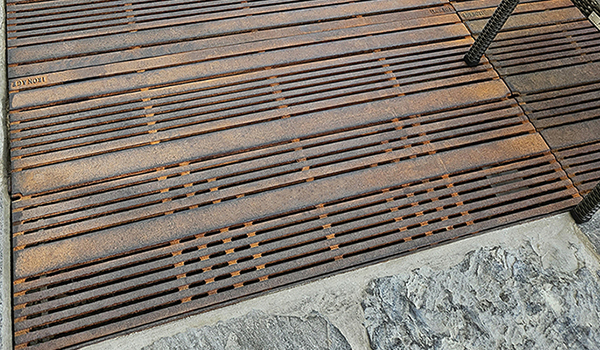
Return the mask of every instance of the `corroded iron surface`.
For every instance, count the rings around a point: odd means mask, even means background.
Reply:
[[[487,53],[488,58],[516,95],[520,105],[536,128],[541,133],[568,174],[582,194],[589,192],[600,179],[600,31],[585,18],[592,12],[591,7],[585,5],[586,1],[574,1],[582,9],[581,13],[570,0],[552,0],[548,1],[527,2],[520,4],[504,29],[498,36]],[[468,1],[453,3],[469,28],[476,33],[480,31],[493,10],[493,1]]]
[[[566,148],[550,138],[551,127],[538,132],[527,97],[550,103],[559,99],[536,98],[542,94],[596,85],[577,81],[556,89],[553,77],[523,64],[518,74],[532,74],[530,80],[516,80],[499,66],[508,86],[485,58],[480,66],[468,68],[461,59],[473,41],[471,33],[494,5],[493,1],[446,2],[442,0],[322,1],[140,1],[61,1],[9,3],[9,57],[13,216],[15,347],[45,349],[77,347],[88,342],[221,305],[265,291],[399,255],[470,234],[567,209],[577,203],[580,195],[548,146]],[[541,36],[530,23],[549,23],[562,33],[565,25],[591,37],[595,35],[567,1],[524,2],[512,26],[522,25]],[[492,50],[519,45],[508,32]],[[585,88],[591,104],[596,90]],[[538,79],[548,79],[548,88],[539,87]],[[501,51],[490,56],[496,65]],[[536,81],[534,91],[526,81]]]

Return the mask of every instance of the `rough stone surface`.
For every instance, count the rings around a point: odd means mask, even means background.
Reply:
[[[596,212],[590,221],[579,226],[586,235],[594,246],[597,252],[600,254],[600,212]]]
[[[339,330],[332,325],[324,318],[317,313],[313,313],[303,318],[292,316],[274,316],[256,311],[243,317],[237,318],[211,326],[207,326],[197,329],[191,329],[171,337],[165,337],[143,348],[143,350],[192,349],[215,350],[287,350],[291,349],[316,350],[351,350],[350,346]]]
[[[462,262],[453,267],[438,272],[426,267],[391,277],[380,278],[372,281],[366,292],[363,303],[367,329],[373,350],[428,349],[599,349],[600,344],[600,286],[597,271],[591,271],[580,259],[579,267],[570,273],[543,266],[542,259],[530,245],[512,251],[497,247],[484,248],[468,253]]]

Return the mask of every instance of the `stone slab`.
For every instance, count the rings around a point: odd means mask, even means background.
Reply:
[[[600,261],[591,242],[584,236],[568,213],[556,216],[472,237],[460,241],[439,246],[393,260],[341,274],[289,289],[241,302],[237,304],[113,339],[86,347],[85,350],[115,349],[138,350],[158,344],[176,344],[168,342],[185,338],[185,334],[201,332],[204,326],[213,329],[218,325],[252,318],[254,313],[259,312],[276,317],[294,317],[305,319],[316,313],[337,328],[353,350],[371,349],[373,334],[369,337],[368,328],[372,319],[363,309],[370,299],[368,291],[372,286],[373,281],[385,277],[402,275],[407,276],[415,275],[419,271],[442,275],[460,267],[460,263],[477,254],[494,251],[510,252],[514,255],[525,248],[536,263],[534,271],[553,271],[559,276],[569,276],[574,282],[582,271],[589,271],[594,282],[588,286],[596,286],[598,282],[597,272],[600,268]],[[461,284],[454,287],[459,295],[465,289]],[[588,313],[587,308],[572,312]],[[383,308],[381,312],[392,311],[392,307]],[[529,265],[527,258],[523,268]],[[191,349],[182,346],[177,349]],[[551,305],[546,302],[544,307]],[[527,286],[527,282],[520,285]]]
[[[600,299],[596,298],[600,287],[598,275],[583,263],[576,271],[559,271],[554,266],[542,267],[542,257],[529,244],[516,249],[505,249],[501,247],[485,247],[469,253],[460,264],[442,271],[434,271],[427,266],[410,272],[374,280],[368,288],[364,304],[366,325],[373,350],[425,349],[592,349],[600,344]]]

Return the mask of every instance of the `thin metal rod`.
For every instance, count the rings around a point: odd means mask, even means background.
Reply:
[[[571,210],[571,214],[574,219],[576,223],[580,224],[589,221],[592,217],[600,208],[600,183],[598,183],[592,191],[586,195],[580,203],[576,207]]]
[[[493,14],[469,51],[465,56],[464,59],[468,66],[475,66],[480,62],[481,58],[498,33],[514,10],[519,2],[519,0],[503,0]]]

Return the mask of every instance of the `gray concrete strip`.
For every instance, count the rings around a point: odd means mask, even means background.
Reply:
[[[85,350],[116,349],[130,350],[149,349],[161,349],[165,346],[188,349],[184,342],[191,344],[201,341],[208,334],[214,334],[214,330],[225,329],[233,324],[246,324],[243,319],[256,317],[256,313],[270,315],[279,321],[284,317],[308,320],[316,314],[337,329],[354,350],[377,348],[375,333],[366,330],[375,323],[368,311],[369,291],[373,291],[374,281],[390,276],[415,276],[424,271],[441,275],[474,256],[492,256],[489,252],[506,251],[524,261],[536,260],[535,269],[548,274],[554,273],[577,281],[581,269],[593,272],[587,276],[592,279],[591,286],[597,285],[600,281],[597,273],[600,269],[600,258],[596,253],[593,245],[574,223],[569,214],[560,215],[472,237],[426,250],[385,262],[323,279],[285,290],[276,292],[205,313],[88,346]],[[232,348],[254,349],[251,344],[236,342]],[[586,313],[590,310],[575,310],[571,307],[568,312]],[[534,257],[519,257],[524,250]],[[382,312],[393,311],[392,304]],[[229,337],[233,333],[221,332]],[[529,286],[524,281],[521,286]],[[600,317],[600,309],[596,316]],[[550,308],[552,303],[546,303]]]
[[[6,56],[6,3],[3,1],[0,5],[0,116],[0,229],[0,272],[1,276],[0,283],[0,350],[5,350],[12,349],[12,326],[11,303],[11,261],[10,208],[11,204],[9,192],[9,172],[10,166],[8,140],[8,92]]]
[[[307,350],[351,350],[350,346],[339,330],[316,312],[303,318],[292,316],[278,316],[268,315],[259,311],[254,311],[247,315],[220,323],[213,327],[203,327],[199,329],[190,329],[173,337],[165,337],[143,349],[144,350],[182,349],[225,350],[259,349],[280,350],[298,349]]]

